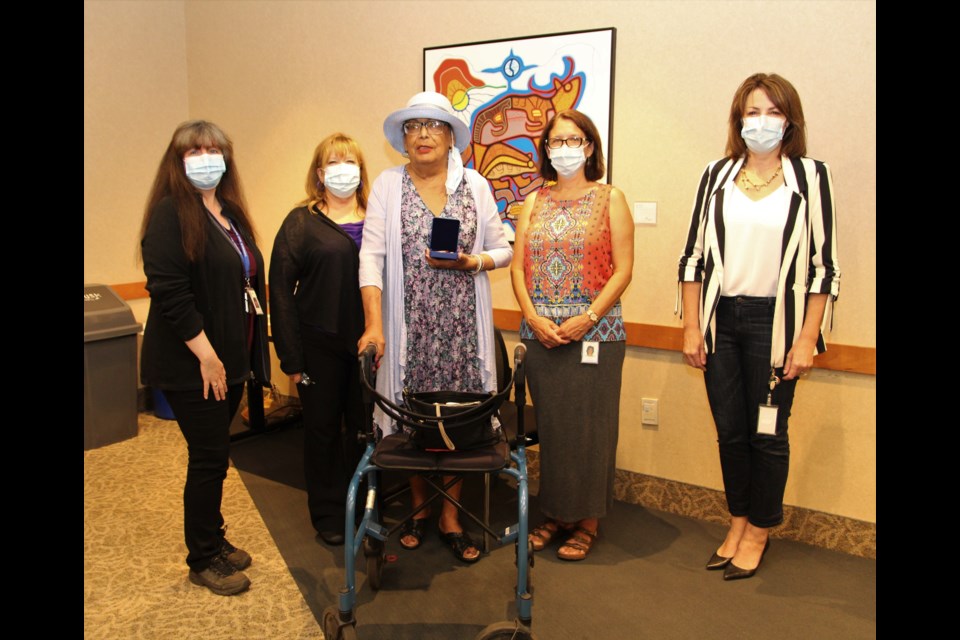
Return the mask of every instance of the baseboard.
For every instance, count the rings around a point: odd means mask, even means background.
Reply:
[[[716,490],[630,471],[617,469],[614,493],[617,500],[719,524],[725,524],[729,519],[724,492]],[[862,557],[876,559],[876,524],[795,506],[784,505],[784,522],[772,530],[771,535],[776,538],[793,540]],[[539,458],[537,450],[527,450],[528,472],[532,479],[539,479]]]

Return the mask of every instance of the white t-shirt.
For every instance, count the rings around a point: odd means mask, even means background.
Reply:
[[[724,265],[721,296],[740,296],[775,297],[781,260],[781,246],[790,203],[791,192],[784,185],[758,201],[753,201],[736,186],[725,190],[723,221],[725,234],[723,261]]]

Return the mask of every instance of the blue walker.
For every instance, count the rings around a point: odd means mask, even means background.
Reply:
[[[352,640],[357,637],[354,610],[356,602],[355,561],[362,548],[366,563],[368,585],[376,592],[380,587],[387,538],[401,529],[404,523],[441,496],[451,499],[446,491],[456,480],[449,485],[426,479],[436,492],[431,498],[389,529],[382,524],[379,509],[379,470],[401,470],[441,476],[474,473],[505,475],[516,479],[518,495],[517,522],[499,533],[489,527],[489,483],[486,483],[484,521],[468,511],[458,502],[451,500],[459,510],[484,530],[484,551],[489,537],[501,545],[511,543],[515,545],[517,573],[516,592],[516,620],[493,623],[476,635],[474,640],[536,640],[531,630],[532,614],[531,571],[534,558],[528,540],[528,489],[524,416],[525,397],[524,358],[526,349],[521,343],[514,351],[515,370],[511,383],[503,384],[500,391],[481,403],[453,416],[445,415],[442,419],[448,428],[460,421],[473,421],[492,417],[514,387],[517,412],[517,435],[510,444],[505,433],[498,443],[477,450],[441,452],[417,448],[403,430],[375,442],[372,412],[374,403],[399,424],[415,427],[426,424],[435,427],[442,418],[415,413],[408,408],[395,405],[375,391],[373,366],[376,350],[371,344],[360,356],[360,374],[366,408],[365,451],[351,479],[346,501],[344,559],[345,585],[339,590],[339,604],[326,607],[322,619],[322,629],[327,640]],[[360,483],[365,477],[367,482],[363,516],[358,525],[354,527]],[[499,354],[505,360],[505,350],[498,332]]]

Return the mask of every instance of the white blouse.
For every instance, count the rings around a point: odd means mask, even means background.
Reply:
[[[776,297],[781,258],[781,246],[789,209],[791,192],[783,186],[758,201],[751,200],[738,186],[726,190],[723,213],[723,219],[726,236],[724,251],[724,274],[721,296],[737,296]]]

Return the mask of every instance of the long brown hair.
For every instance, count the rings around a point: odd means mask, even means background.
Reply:
[[[234,157],[232,141],[216,124],[202,120],[192,120],[180,124],[174,132],[170,142],[162,158],[148,199],[139,237],[142,242],[158,203],[168,197],[175,199],[181,230],[183,248],[190,262],[196,262],[203,258],[207,231],[207,215],[200,193],[187,179],[184,164],[184,155],[187,151],[203,146],[219,148],[223,154],[226,170],[216,190],[216,194],[224,208],[224,213],[235,221],[256,239],[255,229],[248,214]]]
[[[743,115],[748,97],[758,88],[763,90],[771,101],[784,115],[788,124],[782,140],[780,154],[792,158],[806,156],[805,123],[801,102],[798,93],[791,83],[777,74],[757,73],[747,78],[736,91],[731,106],[726,154],[729,158],[734,159],[746,156],[747,148],[741,134]]]
[[[314,152],[306,179],[305,188],[308,197],[299,204],[317,212],[326,202],[326,190],[322,180],[318,178],[317,169],[324,169],[327,162],[332,155],[337,154],[342,158],[348,154],[352,154],[356,157],[360,170],[360,183],[356,192],[358,205],[361,210],[366,211],[369,192],[369,182],[367,174],[365,160],[358,144],[355,140],[344,134],[339,132],[330,135],[319,143]]]

